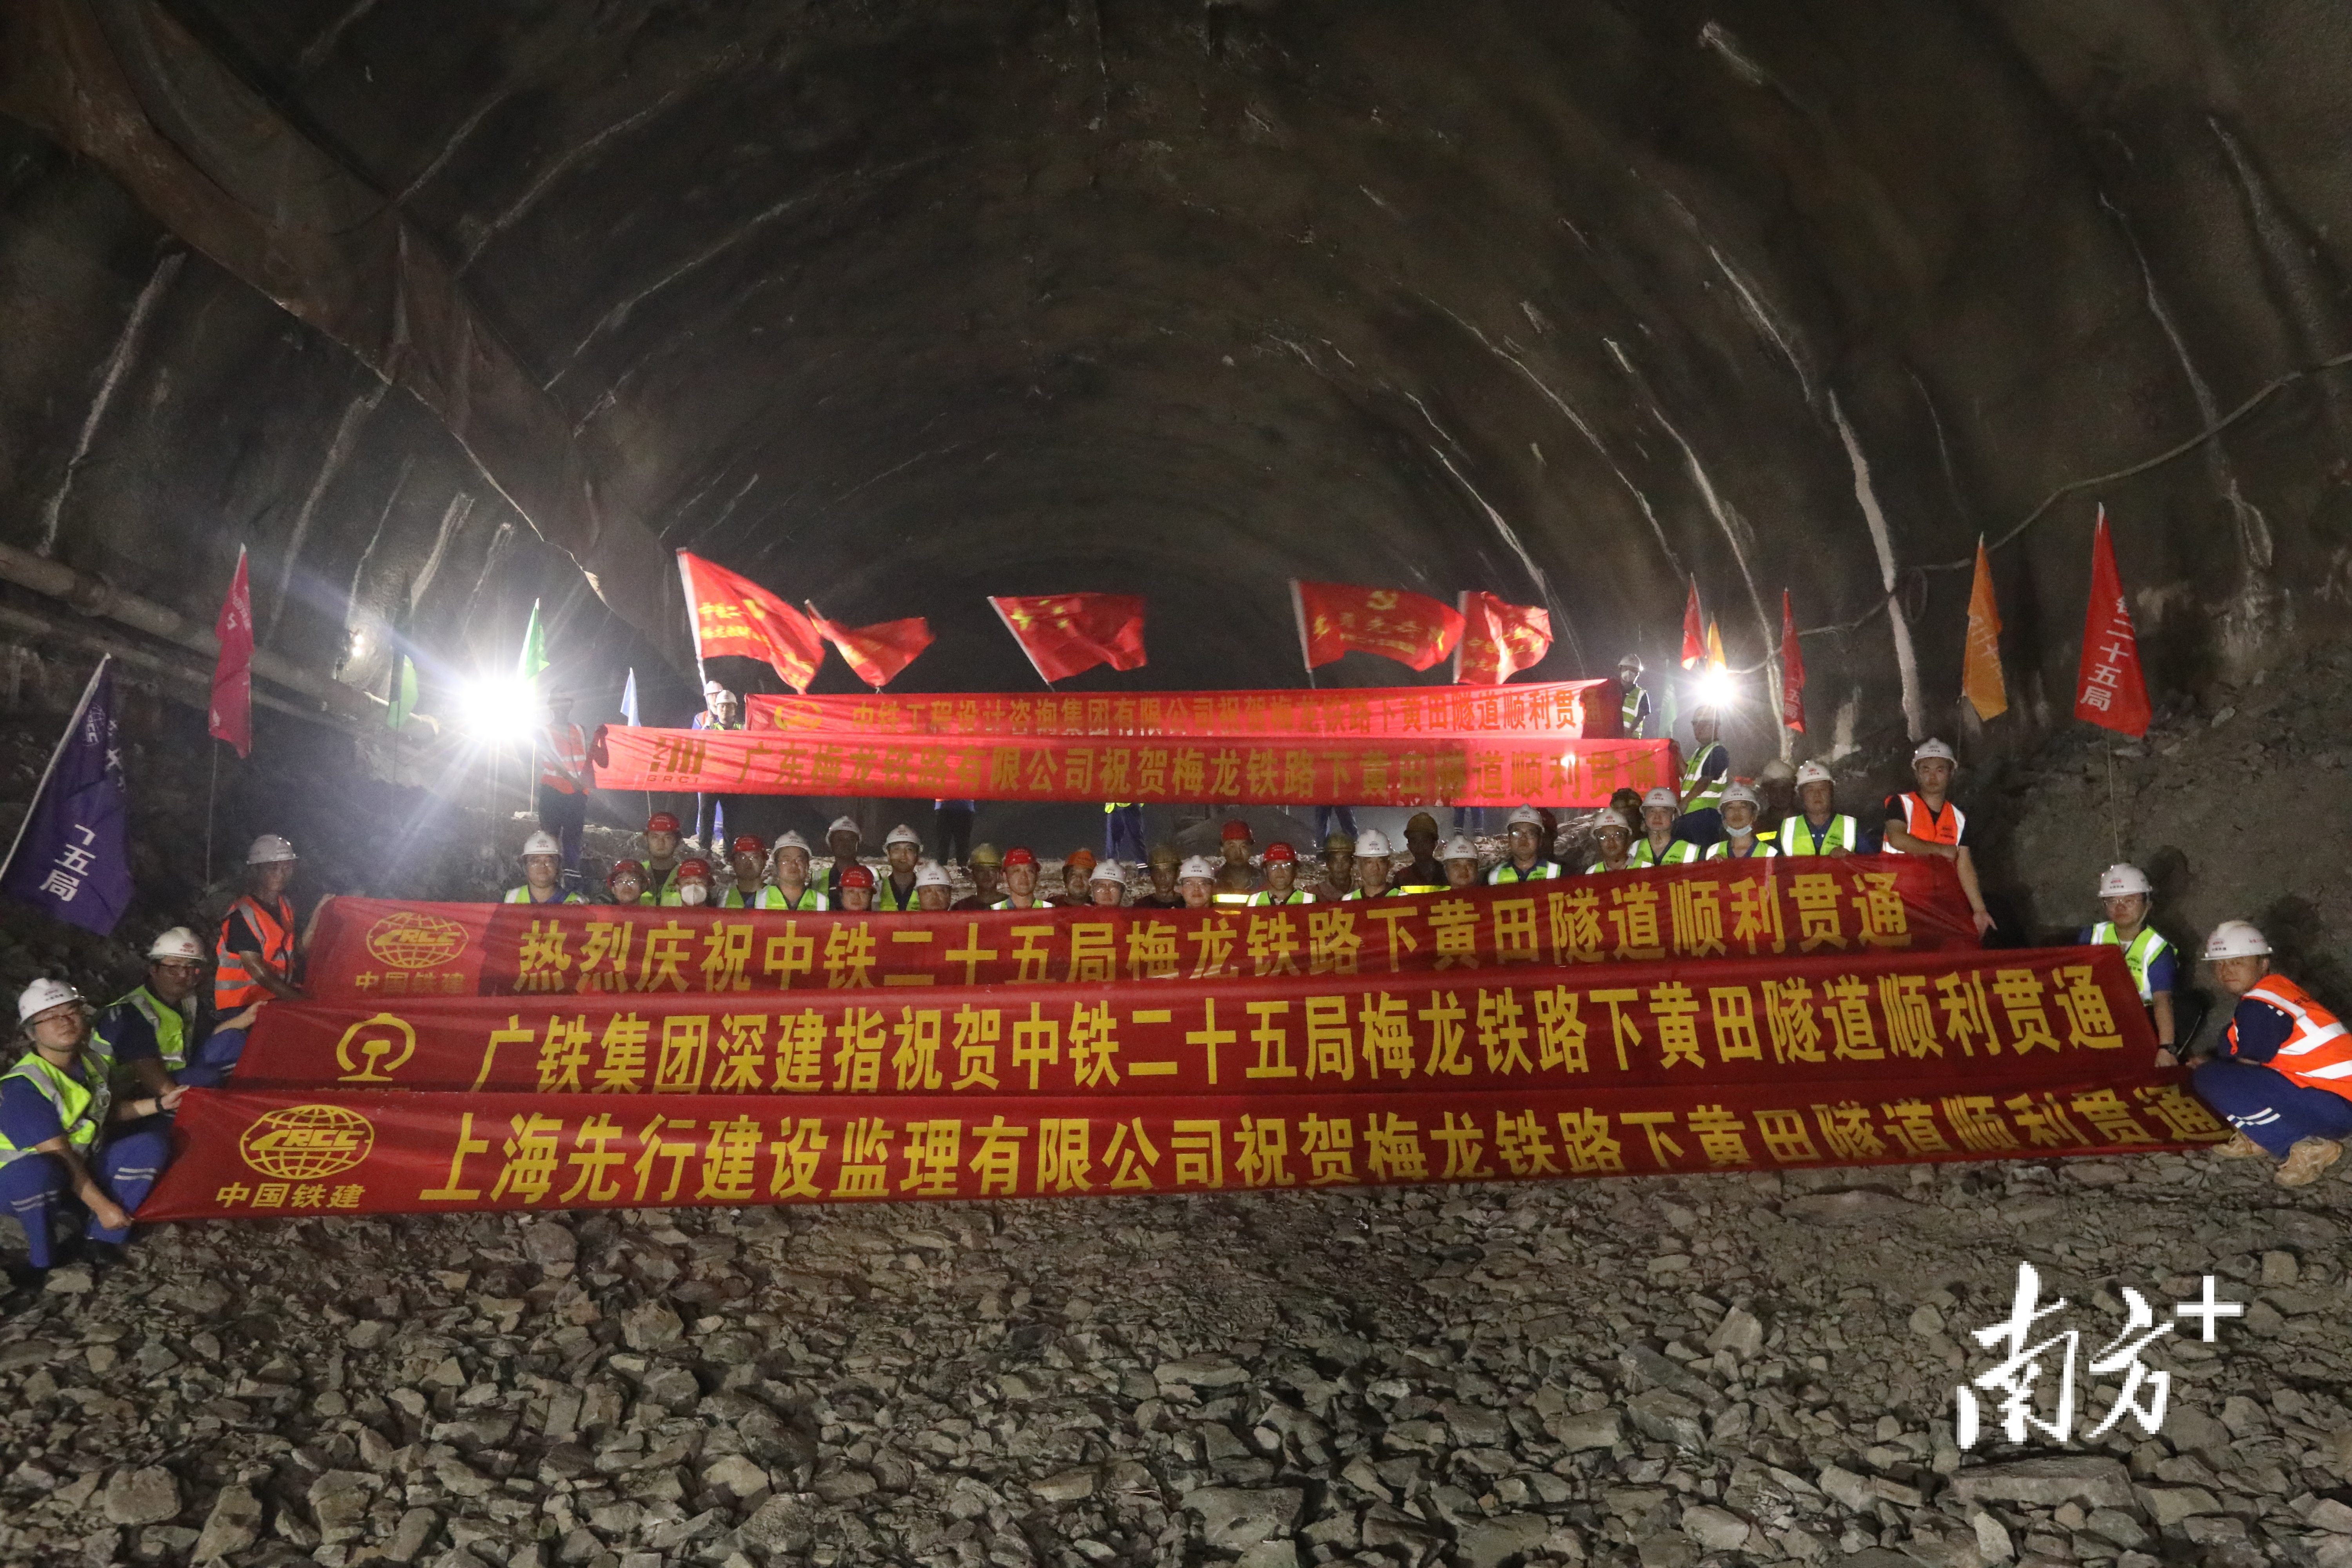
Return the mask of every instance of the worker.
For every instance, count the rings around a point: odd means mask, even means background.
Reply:
[[[1697,845],[1702,850],[1720,837],[1719,799],[1729,773],[1729,754],[1719,740],[1719,716],[1714,706],[1703,705],[1694,708],[1691,717],[1694,747],[1681,773],[1678,792],[1680,816],[1676,826],[1677,835]]]
[[[115,1068],[118,1090],[156,1096],[176,1084],[216,1088],[236,1066],[247,1030],[260,1010],[257,1003],[207,1023],[201,1018],[198,999],[207,959],[199,937],[184,925],[163,931],[149,947],[145,982],[100,1012],[93,1029],[92,1045]]]
[[[1862,851],[1864,847],[1855,818],[1835,812],[1834,784],[1829,770],[1817,762],[1808,761],[1796,770],[1796,793],[1801,810],[1782,822],[1776,847],[1781,855],[1844,858]]]
[[[1001,896],[1002,857],[992,845],[984,843],[971,847],[967,858],[967,868],[974,885],[974,894],[953,903],[952,908],[957,910],[982,910],[992,908]]]
[[[1467,835],[1456,833],[1444,846],[1441,859],[1448,890],[1456,891],[1467,890],[1480,884],[1479,856],[1475,843]]]
[[[916,868],[921,846],[919,837],[909,825],[900,823],[889,830],[884,842],[887,871],[877,883],[875,906],[879,912],[898,913],[916,909],[917,875]]]
[[[827,828],[827,843],[832,860],[824,889],[835,908],[840,908],[839,892],[841,873],[850,866],[861,863],[862,835],[856,822],[846,815],[835,818]]]
[[[1116,909],[1123,904],[1127,889],[1127,877],[1124,869],[1118,858],[1107,858],[1091,870],[1087,885],[1092,907]]]
[[[1299,867],[1297,852],[1286,842],[1278,841],[1269,846],[1262,859],[1265,886],[1248,898],[1250,906],[1282,906],[1314,903],[1316,900],[1314,893],[1297,888],[1296,884]]]
[[[781,837],[772,855],[770,874],[773,885],[762,890],[761,908],[821,913],[830,908],[826,893],[810,885],[811,850],[805,839],[796,831],[789,831]]]
[[[1621,659],[1618,674],[1622,695],[1621,707],[1621,737],[1627,739],[1643,739],[1653,710],[1651,697],[1640,683],[1644,668],[1643,661],[1635,654],[1629,653]]]
[[[871,868],[858,862],[843,868],[840,876],[837,908],[844,912],[869,912],[873,908],[877,879]]]
[[[1776,757],[1768,762],[1760,771],[1754,786],[1759,797],[1756,834],[1760,840],[1773,845],[1778,851],[1780,828],[1796,808],[1794,765],[1784,759]]]
[[[1342,900],[1352,895],[1355,889],[1354,857],[1357,840],[1353,833],[1334,832],[1323,838],[1321,858],[1324,875],[1319,899],[1329,900]]]
[[[2126,963],[2144,1006],[2148,1010],[2159,1046],[2159,1065],[2177,1065],[2178,1057],[2174,996],[2178,963],[2172,944],[2147,922],[2154,888],[2141,868],[2126,863],[2109,867],[2101,876],[2097,890],[2108,918],[2083,930],[2078,940],[2085,945],[2112,944],[2124,948]]]
[[[219,931],[215,959],[214,1005],[217,1013],[234,1013],[253,1003],[271,999],[303,1000],[306,994],[293,978],[298,952],[294,906],[285,894],[299,864],[291,843],[279,835],[263,834],[249,847],[244,892],[229,906]]]
[[[1217,869],[1203,857],[1194,856],[1184,859],[1178,871],[1178,888],[1186,910],[1206,910],[1215,906]]]
[[[563,873],[562,846],[556,837],[543,828],[527,837],[520,856],[524,876],[523,885],[507,890],[501,901],[509,904],[581,904],[587,901],[578,893],[567,890],[561,885]]]
[[[1152,891],[1136,898],[1135,908],[1174,909],[1186,907],[1177,886],[1177,873],[1183,858],[1172,845],[1162,843],[1152,847],[1148,858],[1149,874]]]
[[[624,858],[614,865],[606,878],[606,889],[615,905],[636,906],[651,902],[646,869],[642,863],[633,858]]]
[[[938,837],[937,860],[943,867],[968,861],[971,853],[971,835],[977,814],[977,801],[934,799],[934,808]]]
[[[1132,851],[1126,858],[1140,860],[1146,859],[1143,808],[1140,803],[1106,803],[1102,805],[1105,816],[1104,858],[1108,860],[1122,858],[1122,848]]]
[[[539,826],[558,837],[563,885],[568,891],[578,889],[580,860],[591,781],[585,731],[571,720],[573,700],[569,692],[559,689],[549,693],[546,703],[550,719],[534,738],[538,769],[535,805]]]
[[[1097,858],[1089,848],[1079,847],[1065,859],[1062,870],[1062,894],[1047,900],[1049,907],[1087,907],[1092,902],[1089,878],[1097,864]]]
[[[712,888],[712,875],[709,863],[698,858],[690,858],[680,861],[669,889],[659,897],[658,904],[663,907],[701,908],[709,903]]]
[[[1629,864],[1636,868],[1668,866],[1693,863],[1700,859],[1702,851],[1698,844],[1677,837],[1675,832],[1680,797],[1675,790],[1661,786],[1650,790],[1643,801],[1643,835],[1633,847]]]
[[[1643,818],[1644,805],[1644,796],[1642,791],[1627,786],[1613,790],[1607,810],[1615,812],[1629,826],[1629,830],[1636,830]]]
[[[1488,885],[1505,885],[1559,878],[1561,868],[1546,854],[1550,847],[1543,838],[1545,825],[1542,816],[1532,806],[1523,805],[1513,810],[1506,821],[1507,857],[1487,873]]]
[[[1045,907],[1038,896],[1039,867],[1034,853],[1024,847],[1016,847],[1004,853],[1002,870],[1006,895],[990,907],[1001,910],[1028,910]]]
[[[1259,880],[1251,862],[1255,846],[1248,824],[1237,818],[1226,821],[1220,834],[1220,862],[1216,869],[1215,903],[1231,906],[1246,905]]]
[[[953,897],[953,881],[944,867],[934,861],[925,860],[919,863],[916,872],[916,909],[922,912],[944,912],[950,909]]]
[[[2215,1153],[2226,1159],[2270,1155],[2282,1163],[2273,1178],[2279,1186],[2306,1186],[2341,1156],[2343,1140],[2352,1124],[2352,1034],[2295,982],[2271,973],[2272,947],[2259,929],[2242,921],[2225,921],[2213,930],[2203,951],[2215,982],[2238,1001],[2216,1053],[2196,1067],[2190,1082],[2200,1099],[2238,1130]]]
[[[737,836],[729,846],[730,887],[716,900],[717,907],[728,909],[783,907],[768,900],[772,889],[766,886],[770,859],[767,845],[756,835],[745,834]]]
[[[660,903],[672,889],[682,848],[681,823],[675,815],[665,811],[650,815],[644,832],[646,852],[645,866],[648,903]]]
[[[1391,881],[1395,891],[1409,895],[1440,892],[1446,889],[1445,870],[1435,854],[1440,836],[1434,817],[1426,811],[1415,813],[1408,821],[1403,835],[1408,852],[1403,863],[1393,869]]]
[[[1713,859],[1774,858],[1777,853],[1775,847],[1763,839],[1757,830],[1759,803],[1756,791],[1746,783],[1735,782],[1726,786],[1720,798],[1719,811],[1726,837],[1707,847],[1703,858]]]
[[[0,1204],[22,1224],[29,1245],[26,1265],[8,1270],[13,1282],[24,1288],[42,1280],[56,1258],[54,1220],[65,1194],[71,1194],[89,1212],[87,1257],[100,1269],[121,1262],[136,1210],[170,1160],[169,1131],[157,1119],[175,1109],[187,1089],[177,1084],[154,1094],[116,1097],[110,1088],[107,1059],[91,1049],[89,1007],[78,991],[64,981],[46,978],[35,980],[19,996],[19,1017],[30,1048],[0,1082]]]
[[[1932,737],[1915,749],[1913,769],[1918,790],[1887,796],[1885,805],[1884,853],[1935,856],[1953,861],[1979,936],[1990,931],[1996,923],[1986,909],[1974,867],[1965,813],[1948,800],[1948,790],[1957,763],[1950,746]]]
[[[738,696],[716,680],[705,681],[706,708],[693,717],[689,727],[695,730],[736,731],[745,727]],[[716,793],[697,793],[693,837],[698,847],[715,848],[724,840],[730,796]]]
[[[1587,868],[1586,875],[1622,871],[1635,868],[1631,853],[1636,836],[1633,827],[1616,810],[1612,809],[1600,814],[1591,827],[1601,858]]]
[[[1386,837],[1376,829],[1367,829],[1356,837],[1353,865],[1357,886],[1342,896],[1347,900],[1377,899],[1388,895],[1391,850]]]

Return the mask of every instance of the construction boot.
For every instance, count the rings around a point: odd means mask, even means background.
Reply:
[[[2267,1152],[2242,1131],[2235,1131],[2228,1142],[2213,1148],[2212,1152],[2218,1159],[2243,1159],[2267,1156]]]
[[[2308,1138],[2297,1141],[2273,1177],[2275,1184],[2284,1187],[2299,1187],[2315,1182],[2323,1172],[2339,1159],[2344,1152],[2342,1144],[2332,1140]]]

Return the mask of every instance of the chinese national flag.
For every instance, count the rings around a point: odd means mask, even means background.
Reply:
[[[1349,651],[1365,651],[1399,661],[1416,670],[1426,670],[1450,655],[1464,633],[1464,615],[1435,599],[1412,592],[1292,580],[1292,589],[1306,665],[1309,669],[1335,661]]]
[[[1693,668],[1704,661],[1707,654],[1705,634],[1705,626],[1696,585],[1695,578],[1690,585],[1683,627],[1683,643],[1680,658],[1682,668]]]
[[[793,690],[805,693],[824,658],[824,643],[807,616],[751,581],[684,551],[677,552],[698,660],[722,655],[744,656],[769,663]]]
[[[824,638],[832,643],[856,675],[877,691],[931,644],[933,637],[924,618],[917,617],[874,624],[859,627],[846,627],[818,616],[813,604],[810,607],[813,625]]]
[[[251,665],[254,650],[254,630],[251,612],[247,552],[242,545],[232,582],[215,626],[219,647],[208,712],[208,731],[211,737],[231,742],[241,758],[249,757],[251,749]]]
[[[1806,679],[1790,591],[1784,589],[1782,646],[1782,721],[1787,729],[1802,734],[1806,730],[1802,695]]]
[[[1124,672],[1145,665],[1145,599],[1141,596],[1078,592],[1067,595],[992,597],[989,601],[1046,683],[1067,679],[1102,663]]]
[[[1544,658],[1552,643],[1549,612],[1543,607],[1516,605],[1484,592],[1469,591],[1459,597],[1465,626],[1455,655],[1454,682],[1464,684],[1504,684],[1516,673],[1530,668]]]
[[[1988,554],[1980,535],[1968,618],[1963,681],[1964,693],[1979,720],[1989,720],[2007,710],[2005,680],[1998,640],[2001,628]]]
[[[2092,576],[2077,687],[2076,717],[2136,738],[2146,732],[2151,715],[2132,623],[2123,592],[2102,505],[2099,510],[2093,544]]]

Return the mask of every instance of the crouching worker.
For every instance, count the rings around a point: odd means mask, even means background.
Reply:
[[[47,978],[35,981],[19,997],[19,1016],[32,1047],[0,1082],[0,1202],[24,1226],[28,1244],[27,1266],[11,1273],[19,1286],[36,1283],[58,1258],[53,1226],[68,1195],[88,1212],[88,1257],[100,1268],[121,1262],[135,1213],[169,1161],[168,1133],[159,1117],[174,1109],[186,1090],[176,1086],[152,1096],[117,1098],[110,1090],[106,1059],[92,1048],[89,1008],[80,994],[66,982]]]
[[[2344,1025],[2293,981],[2270,973],[2271,946],[2262,933],[2249,922],[2231,921],[2218,925],[2203,950],[2215,979],[2238,1003],[2215,1054],[2194,1069],[2191,1085],[2201,1099],[2239,1131],[2215,1152],[2225,1159],[2269,1155],[2280,1163],[2273,1182],[2288,1188],[2310,1184],[2342,1155],[2342,1140],[2352,1126],[2352,1040]]]
[[[100,1012],[93,1030],[93,1047],[142,1097],[157,1097],[175,1086],[216,1088],[236,1068],[247,1031],[259,1011],[257,1003],[205,1025],[200,1024],[198,1002],[206,960],[202,943],[190,928],[175,927],[161,934],[149,949],[146,982]]]

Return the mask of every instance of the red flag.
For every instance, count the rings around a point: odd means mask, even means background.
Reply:
[[[1802,697],[1805,675],[1790,594],[1784,588],[1782,646],[1782,721],[1785,727],[1798,733],[1804,733],[1806,729]]]
[[[1683,628],[1683,643],[1680,659],[1682,668],[1688,669],[1696,667],[1706,659],[1707,650],[1704,622],[1696,584],[1694,578],[1690,584]]]
[[[805,615],[751,581],[682,550],[677,554],[698,660],[722,655],[748,657],[769,663],[793,689],[805,693],[824,658],[824,643]]]
[[[2103,506],[2099,508],[2093,545],[2092,575],[2077,684],[2076,717],[2136,738],[2145,733],[2151,716],[2132,622],[2122,589]]]
[[[1145,602],[1142,596],[1088,593],[1051,595],[991,597],[990,602],[1040,675],[1049,684],[1104,663],[1121,672],[1140,668],[1146,663],[1144,637]]]
[[[1454,681],[1458,684],[1501,684],[1542,660],[1552,643],[1549,615],[1544,607],[1515,605],[1479,590],[1463,593],[1458,603],[1465,625],[1455,655]]]
[[[208,731],[211,737],[230,742],[242,759],[251,752],[251,663],[255,648],[246,549],[242,546],[232,582],[215,626],[219,647],[208,712]]]
[[[835,647],[854,672],[877,691],[931,644],[933,637],[925,619],[919,616],[851,628],[821,617],[813,605],[809,606],[813,624],[820,634]]]
[[[1411,592],[1292,580],[1292,589],[1306,664],[1310,670],[1357,649],[1394,659],[1416,670],[1425,670],[1449,656],[1464,633],[1464,615],[1434,598]]]

